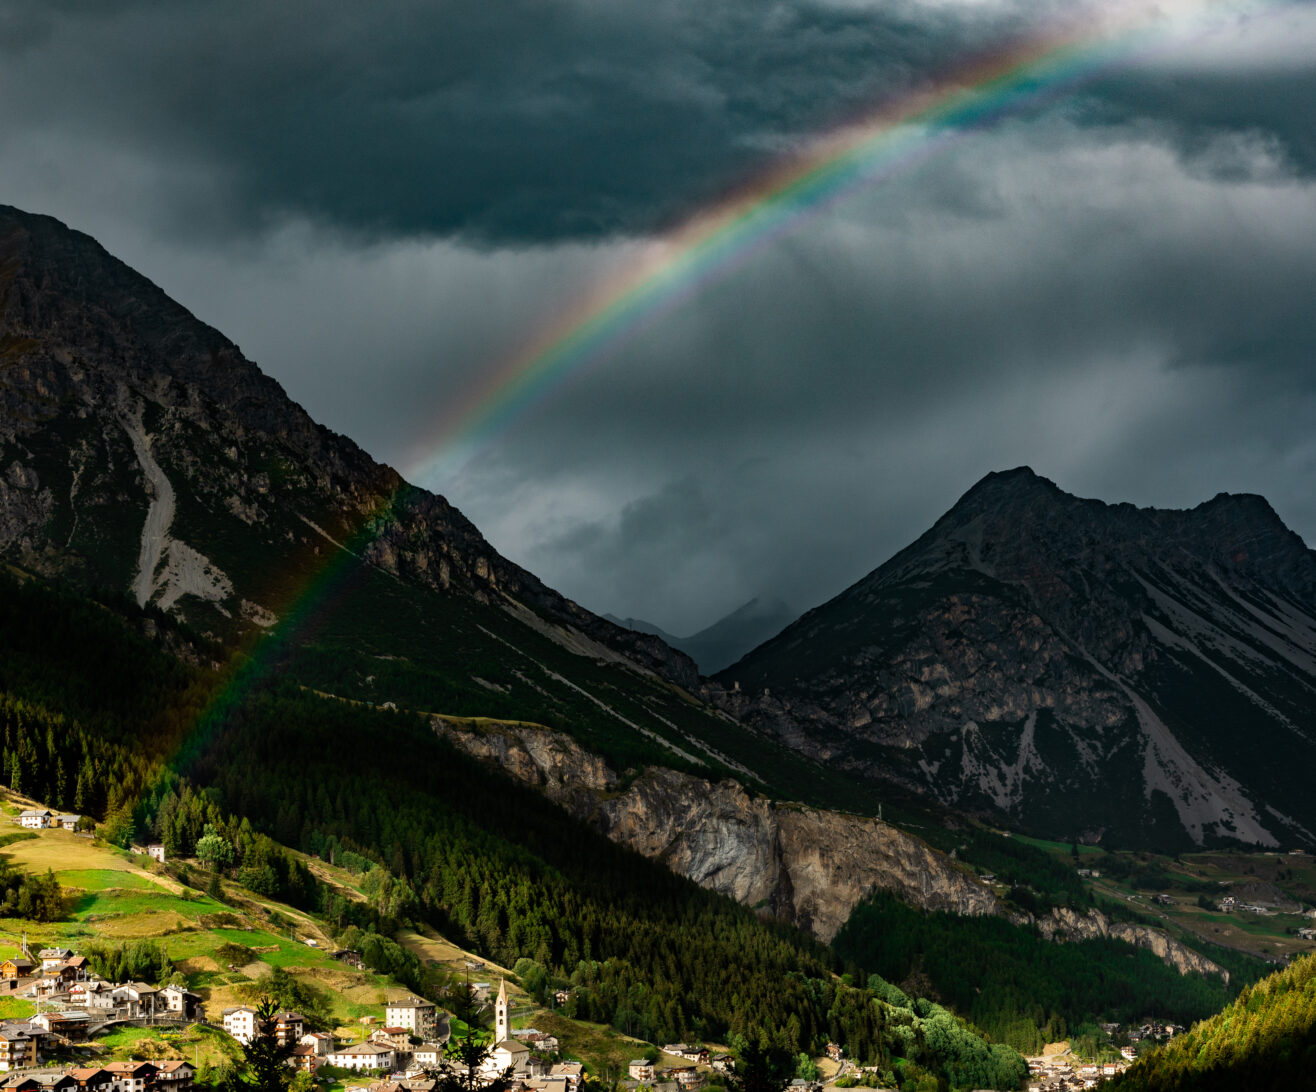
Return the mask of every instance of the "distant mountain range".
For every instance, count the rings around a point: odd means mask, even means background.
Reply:
[[[1316,557],[1260,496],[1222,494],[1186,512],[1146,509],[1073,497],[1025,467],[985,477],[920,539],[835,598],[816,608],[718,677],[725,705],[746,722],[819,759],[878,780],[895,780],[963,811],[1003,815],[1028,830],[1052,837],[1175,847],[1233,841],[1269,846],[1316,843],[1316,806],[1308,777],[1316,756]]]
[[[604,618],[628,629],[657,636],[670,646],[690,656],[703,674],[711,675],[733,664],[748,652],[773,637],[798,617],[798,612],[794,611],[781,599],[769,597],[755,597],[717,621],[688,637],[676,637],[650,622],[635,618],[621,618],[605,613]]]

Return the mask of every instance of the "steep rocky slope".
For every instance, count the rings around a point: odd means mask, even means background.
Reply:
[[[93,241],[50,218],[0,206],[0,551],[39,571],[106,586],[129,587],[139,603],[154,602],[222,635],[270,624],[298,593],[298,580],[319,555],[349,545],[370,563],[417,586],[528,607],[547,624],[576,631],[554,635],[603,656],[610,649],[687,687],[698,680],[692,661],[647,635],[617,627],[567,600],[494,551],[473,525],[441,497],[407,486],[394,471],[375,462],[350,440],[318,425],[231,343]]]
[[[1110,920],[1099,910],[1078,911],[1058,906],[1039,919],[1006,908],[976,877],[918,839],[876,819],[824,811],[753,796],[732,780],[715,783],[673,770],[651,769],[625,785],[608,764],[564,735],[532,726],[456,723],[436,719],[435,729],[469,753],[495,764],[617,841],[716,891],[781,920],[790,921],[830,943],[861,899],[875,889],[890,891],[912,906],[967,915],[1001,915],[1022,923],[1035,923],[1042,936],[1060,941],[1110,937],[1148,950],[1181,973],[1228,974],[1219,965],[1152,926]]]
[[[720,676],[710,695],[738,716],[806,753],[874,778],[892,778],[955,807],[1006,815],[1026,828],[1055,837],[1166,846],[1231,840],[1268,846],[1316,840],[1316,807],[1304,777],[1316,755],[1316,557],[1260,497],[1221,495],[1189,511],[1163,511],[1075,498],[1025,468],[984,478],[920,539],[838,597],[815,609]]]

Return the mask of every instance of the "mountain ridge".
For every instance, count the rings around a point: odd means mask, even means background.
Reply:
[[[84,558],[104,552],[105,541],[90,539],[82,551],[84,573],[67,557],[79,554],[73,497],[88,469],[108,478],[117,502],[134,507],[129,486],[149,496],[141,452],[166,445],[180,451],[180,467],[166,467],[204,493],[204,476],[227,477],[227,496],[207,496],[211,513],[190,513],[202,523],[219,507],[250,526],[271,520],[276,499],[294,509],[285,534],[308,557],[327,544],[341,544],[373,522],[362,557],[383,569],[434,588],[458,583],[474,594],[520,600],[552,623],[580,630],[586,637],[685,687],[698,683],[694,663],[678,651],[594,616],[497,553],[468,519],[442,497],[408,485],[393,469],[377,462],[349,439],[315,423],[276,381],[243,357],[237,346],[86,235],[51,218],[0,205],[0,319],[5,327],[0,353],[7,377],[0,384],[0,453],[9,467],[0,482],[0,543],[37,569],[93,583],[113,582],[126,544],[109,551],[111,565],[98,568]],[[70,528],[62,559],[43,547],[39,533],[51,523]],[[77,426],[111,406],[120,437]],[[40,430],[57,420],[67,421],[42,452],[22,451],[24,440],[41,443]],[[286,588],[283,603],[252,597],[254,617],[280,613],[292,603]],[[184,605],[206,626],[225,625],[214,613],[191,602]],[[242,461],[264,464],[252,483],[236,480]],[[208,461],[202,476],[196,447],[208,439]],[[305,487],[304,495],[278,489],[281,484]],[[81,452],[82,466],[68,465]]]
[[[1316,755],[1316,742],[1305,728],[1316,705],[1316,556],[1259,496],[1222,494],[1187,510],[1146,509],[1075,498],[1027,468],[987,474],[911,545],[718,676],[709,694],[740,717],[810,755],[877,778],[891,777],[951,805],[1006,815],[1051,838],[1136,839],[1140,828],[1157,828],[1150,838],[1163,846],[1224,839],[1276,846],[1281,836],[1312,844],[1316,820],[1294,778],[1275,797],[1254,745],[1261,741],[1300,765]],[[1141,766],[1140,792],[1120,785],[1107,763]],[[1244,747],[1224,719],[1235,716],[1257,733]]]
[[[607,613],[603,617],[621,626],[657,636],[667,644],[691,656],[703,675],[712,675],[736,662],[745,654],[772,637],[797,617],[797,613],[778,597],[755,596],[737,608],[688,637],[676,637],[653,623],[633,617],[621,618]]]

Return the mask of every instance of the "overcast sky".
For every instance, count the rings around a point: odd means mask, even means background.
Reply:
[[[459,505],[502,552],[593,610],[644,617],[679,635],[697,630],[756,594],[779,595],[801,610],[839,591],[913,539],[987,471],[1026,464],[1076,494],[1167,507],[1189,507],[1222,491],[1263,493],[1310,545],[1316,530],[1316,4],[1175,0],[1063,0],[472,0],[450,3],[134,0],[0,0],[0,201],[51,214],[89,233],[229,336],[317,418]],[[964,132],[809,219],[470,445],[435,450],[435,425],[496,367],[633,266],[685,220],[808,146],[820,135],[1054,30],[1058,17],[1100,35],[1111,15],[1191,14],[1083,81],[1030,102],[996,125]]]

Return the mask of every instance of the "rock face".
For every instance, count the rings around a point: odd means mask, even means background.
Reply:
[[[1025,469],[987,476],[914,544],[718,676],[708,695],[745,722],[814,757],[872,778],[890,778],[959,809],[1000,816],[1047,837],[1167,848],[1230,841],[1263,845],[1316,842],[1316,807],[1303,773],[1316,757],[1316,557],[1260,497],[1221,495],[1189,511],[1164,511],[1078,499]]]
[[[716,783],[668,769],[648,769],[621,792],[616,773],[565,735],[527,726],[496,726],[480,732],[464,731],[440,720],[438,729],[468,752],[494,762],[617,841],[738,902],[805,928],[826,942],[832,939],[859,900],[873,888],[888,889],[914,905],[972,915],[1000,913],[1000,905],[991,892],[945,857],[912,836],[875,819],[827,812],[752,796],[733,780]]]
[[[272,624],[296,595],[301,574],[317,566],[316,558],[345,548],[407,583],[503,605],[549,636],[600,659],[621,656],[686,688],[698,685],[694,662],[649,635],[630,631],[587,612],[498,554],[464,516],[440,497],[409,486],[349,440],[317,424],[233,344],[87,237],[52,219],[0,205],[0,554],[37,571],[87,585],[130,590],[141,604],[154,603],[223,638]]]
[[[1093,909],[1082,915],[1069,908],[1054,908],[1048,915],[1037,922],[1039,930],[1047,939],[1079,940],[1110,937],[1150,951],[1182,974],[1199,973],[1206,975],[1218,974],[1228,983],[1229,973],[1219,965],[1158,930],[1144,925],[1122,922],[1111,923],[1101,911]]]
[[[613,769],[565,735],[532,726],[491,724],[476,730],[439,719],[435,729],[464,750],[499,767],[622,844],[650,858],[661,860],[672,870],[760,912],[797,925],[830,943],[861,899],[874,889],[888,890],[913,906],[968,915],[1007,915],[1006,908],[980,882],[916,838],[881,821],[772,801],[751,795],[734,781],[712,782],[668,769],[649,769],[623,789]],[[1059,907],[1035,923],[1048,940],[1079,940],[1106,936],[1148,949],[1180,973],[1228,974],[1220,966],[1158,930],[1143,925],[1112,923],[1095,908],[1085,914]],[[1008,915],[1029,924],[1032,917]]]

